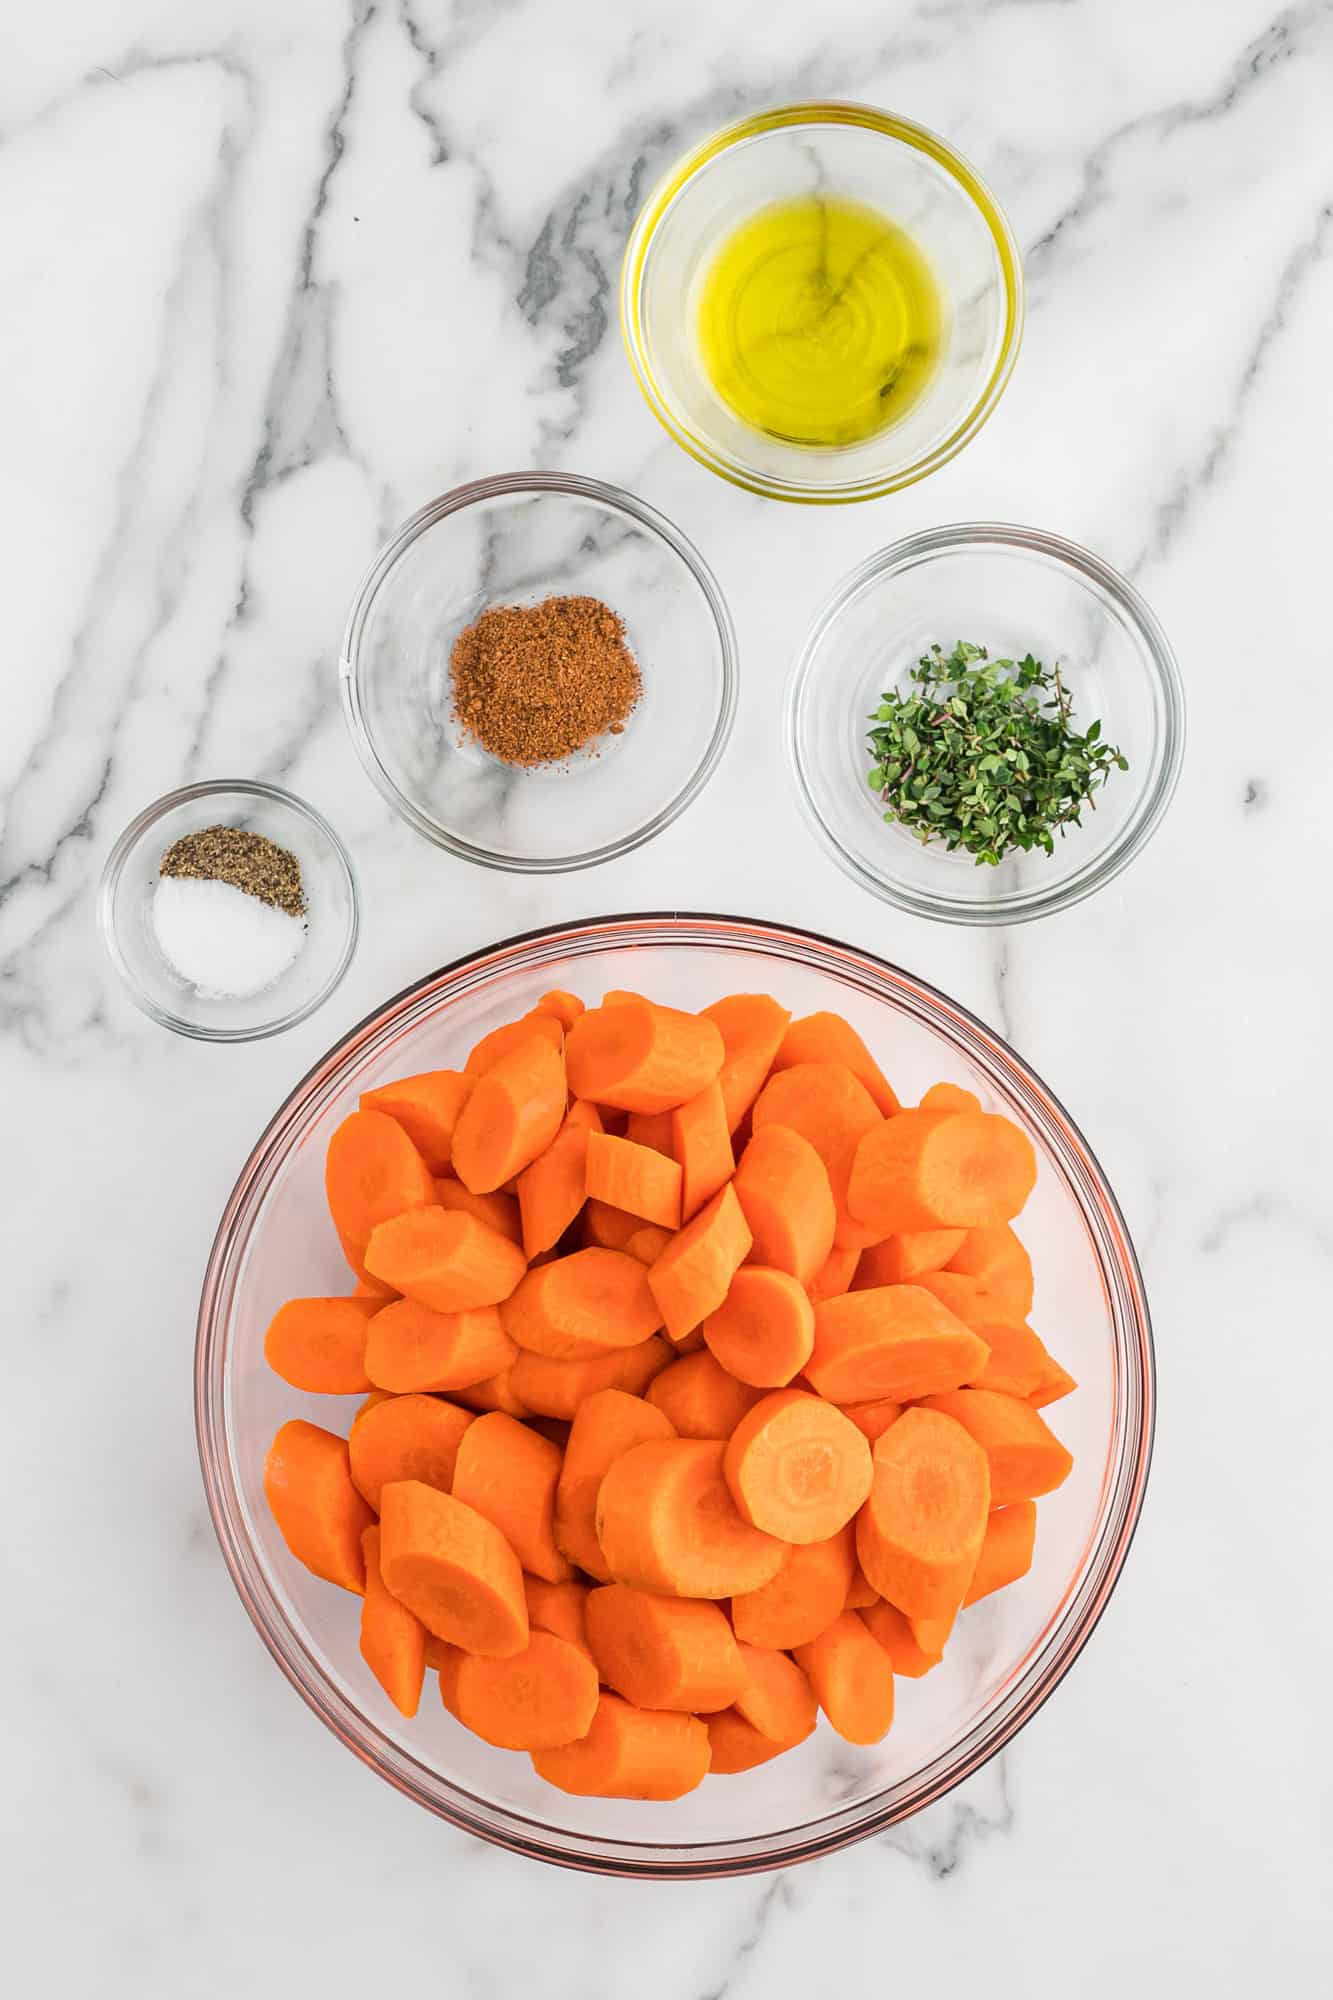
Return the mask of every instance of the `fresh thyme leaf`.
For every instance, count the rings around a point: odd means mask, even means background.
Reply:
[[[1121,750],[1103,741],[1100,718],[1081,731],[1074,723],[1072,698],[1057,667],[1046,669],[1029,651],[1021,661],[989,658],[986,648],[960,640],[947,656],[938,644],[911,669],[909,693],[884,692],[866,739],[873,760],[867,779],[884,804],[884,819],[902,824],[924,843],[941,840],[948,851],[965,850],[981,865],[996,865],[1012,850],[1054,852],[1054,835],[1075,824],[1113,769],[1129,769]]]

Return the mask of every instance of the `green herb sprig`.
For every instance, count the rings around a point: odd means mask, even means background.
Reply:
[[[873,761],[867,781],[885,804],[884,819],[902,824],[924,843],[942,842],[948,851],[970,851],[978,865],[996,865],[1012,850],[1054,852],[1054,836],[1079,821],[1112,770],[1130,768],[1121,750],[1102,741],[1100,719],[1081,732],[1073,724],[1071,697],[1057,666],[1048,670],[1029,653],[1021,660],[989,658],[986,648],[960,641],[947,656],[937,644],[911,669],[909,693],[885,692],[867,737]]]

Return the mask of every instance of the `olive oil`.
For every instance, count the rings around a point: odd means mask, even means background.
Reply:
[[[943,312],[938,287],[924,254],[906,233],[884,215],[850,199],[815,194],[774,204],[745,220],[721,246],[701,285],[698,330],[704,365],[716,392],[740,420],[756,430],[797,445],[831,447],[856,444],[897,423],[918,399],[935,369],[941,349]]]

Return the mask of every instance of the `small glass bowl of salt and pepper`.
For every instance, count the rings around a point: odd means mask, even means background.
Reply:
[[[315,809],[281,788],[251,781],[214,781],[187,786],[153,802],[125,829],[108,857],[99,890],[98,921],[109,954],[135,1002],[157,1023],[194,1039],[243,1042],[276,1034],[309,1016],[337,986],[352,959],[358,928],[357,892],[349,858],[336,833]]]

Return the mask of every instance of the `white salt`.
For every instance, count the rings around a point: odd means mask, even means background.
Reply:
[[[180,877],[161,877],[153,895],[152,920],[159,949],[180,977],[206,997],[247,997],[268,988],[291,966],[306,941],[306,923],[240,889],[221,881]]]

